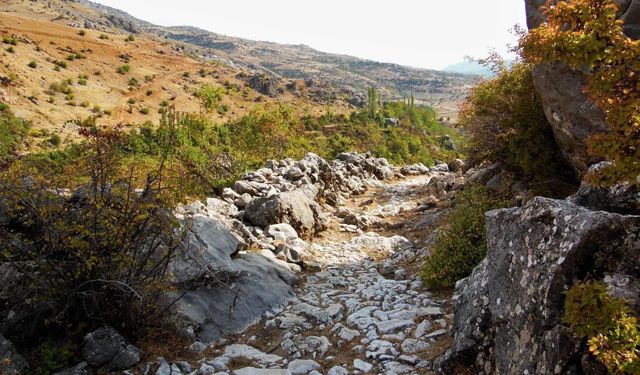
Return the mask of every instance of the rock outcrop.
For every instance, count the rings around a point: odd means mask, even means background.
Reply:
[[[566,65],[558,63],[548,63],[536,66],[533,71],[534,84],[542,100],[546,117],[550,124],[560,149],[578,176],[584,175],[590,165],[600,160],[588,154],[585,142],[592,135],[610,130],[604,120],[604,114],[585,94],[586,76],[581,72],[570,70]],[[628,36],[637,39],[640,35],[640,0],[616,0],[620,10],[620,16],[624,23],[624,29]],[[525,0],[527,15],[527,24],[530,29],[538,27],[544,20],[540,7],[545,4],[546,0]]]
[[[640,216],[623,215],[601,211],[593,211],[565,200],[556,200],[537,197],[520,207],[487,212],[488,251],[485,260],[475,268],[471,276],[457,283],[455,294],[454,346],[437,362],[441,371],[450,374],[462,368],[472,368],[475,373],[530,373],[584,373],[592,360],[582,343],[561,321],[564,307],[564,293],[577,281],[588,279],[606,280],[625,280],[623,289],[637,296],[640,292],[638,285],[640,265]]]
[[[167,297],[175,299],[174,311],[177,315],[176,323],[183,333],[205,343],[214,341],[226,334],[241,331],[261,317],[265,311],[274,311],[285,305],[294,295],[292,285],[297,279],[295,274],[305,262],[310,247],[301,237],[309,239],[321,232],[326,226],[326,218],[320,205],[321,200],[336,204],[354,194],[365,192],[367,179],[387,179],[395,175],[395,171],[385,159],[374,158],[367,154],[344,153],[330,163],[314,154],[309,154],[299,162],[289,159],[268,162],[265,168],[247,174],[223,193],[223,199],[209,198],[204,202],[196,202],[178,208],[176,213],[183,223],[186,233],[181,253],[173,260],[170,270],[177,291],[169,293]],[[374,239],[380,248],[385,248],[384,239]],[[251,253],[243,251],[250,247],[257,250]]]

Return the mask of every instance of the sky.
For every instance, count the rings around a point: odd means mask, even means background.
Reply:
[[[442,69],[448,65],[464,61],[465,55],[477,58],[486,56],[491,48],[508,57],[508,45],[513,45],[516,38],[510,31],[515,24],[526,25],[524,0],[330,0],[179,0],[97,0],[97,2],[125,11],[138,18],[163,26],[190,25],[225,35],[257,40],[294,44],[304,44],[321,51],[345,54],[382,62],[389,62],[423,68]]]

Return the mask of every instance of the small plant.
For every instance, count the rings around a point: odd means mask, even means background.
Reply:
[[[100,105],[96,104],[95,104],[92,109],[94,113],[101,113],[101,109]]]
[[[28,63],[28,67],[29,67],[33,69],[37,68],[38,65],[37,62],[32,60]]]
[[[137,78],[133,77],[128,81],[128,85],[134,87],[135,87],[139,86],[139,82],[138,82]]]
[[[139,111],[141,114],[148,115],[150,113],[150,109],[148,107],[144,107],[139,110]]]
[[[208,112],[214,110],[217,106],[223,95],[222,89],[219,87],[215,87],[209,84],[205,84],[200,87],[200,89],[193,94],[199,99],[201,103],[201,107]]]
[[[15,50],[13,46],[8,46],[10,47],[6,48],[6,52],[13,54],[15,53]]]
[[[572,329],[577,335],[587,338],[590,352],[600,361],[605,364],[610,373],[618,374],[623,373],[635,374],[640,373],[640,328],[637,317],[632,311],[626,301],[611,297],[607,292],[607,286],[600,282],[587,281],[587,282],[576,284],[566,294],[564,322],[570,325]]]
[[[506,202],[497,199],[489,195],[483,187],[477,186],[472,186],[458,193],[456,197],[456,207],[448,217],[447,224],[439,234],[431,250],[431,254],[427,259],[421,276],[429,288],[444,288],[454,286],[457,281],[471,274],[472,270],[485,257],[487,248],[486,241],[485,212],[497,208],[506,206]]]
[[[109,40],[109,36],[106,34],[102,33],[99,35],[99,39],[104,40]]]
[[[100,76],[101,75],[101,71],[98,70],[94,72],[95,77],[96,76]]]
[[[90,102],[86,100],[85,100],[81,102],[80,105],[82,107],[86,108],[90,106]]]
[[[51,96],[50,95],[47,99],[47,102],[51,104],[54,104],[55,102],[55,97]]]
[[[83,86],[87,84],[87,79],[85,78],[79,78],[77,82],[79,85],[83,85]]]
[[[190,73],[188,71],[184,71],[186,72],[183,72],[182,76],[185,78],[189,78],[190,77]]]
[[[108,109],[104,109],[106,110],[103,110],[103,113],[108,116],[110,116],[112,114],[112,110]]]
[[[54,134],[46,141],[50,144],[55,147],[58,147],[60,144],[61,143],[61,139],[59,135],[58,134]]]
[[[78,33],[78,35],[83,36],[87,35],[86,34],[86,31],[84,30],[79,30]]]
[[[134,35],[130,34],[130,35],[126,37],[125,41],[129,42],[133,42],[135,39]]]
[[[68,65],[67,64],[65,61],[58,60],[54,60],[53,63],[56,66],[60,68],[66,69]]]
[[[117,68],[117,73],[121,74],[125,74],[129,72],[131,68],[132,67],[128,64],[125,64]]]
[[[153,91],[151,90],[147,90],[146,92],[146,96],[150,96],[153,95]]]
[[[3,41],[4,44],[9,44],[15,46],[17,45],[17,40],[15,37],[11,36],[10,37],[8,36],[9,37],[4,37],[2,41]]]
[[[200,77],[204,78],[205,76],[206,78],[206,71],[204,69],[200,69],[198,73]]]

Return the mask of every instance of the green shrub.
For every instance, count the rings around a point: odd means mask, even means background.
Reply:
[[[2,40],[4,44],[9,44],[15,46],[17,45],[17,40],[15,37],[11,36],[6,36],[8,37],[3,37],[3,40]]]
[[[108,40],[109,38],[110,37],[106,34],[102,33],[99,35],[99,39],[104,40]]]
[[[499,74],[494,78],[482,82],[472,89],[471,94],[460,110],[459,126],[463,129],[468,138],[466,153],[470,164],[478,164],[483,161],[502,162],[518,175],[539,180],[547,179],[559,174],[567,174],[568,170],[556,145],[553,134],[544,114],[542,104],[533,84],[531,64],[517,63],[507,69],[503,63],[497,62]]]
[[[132,87],[136,87],[140,85],[139,84],[138,80],[134,77],[133,77],[128,81],[128,85]]]
[[[66,69],[67,67],[67,63],[64,61],[58,60],[54,60],[53,63],[57,67]]]
[[[158,323],[167,307],[160,295],[170,286],[166,278],[168,266],[182,239],[179,224],[170,212],[182,195],[177,181],[168,182],[161,158],[149,170],[150,174],[142,173],[134,166],[126,167],[121,145],[127,135],[113,130],[98,130],[94,122],[83,122],[80,131],[86,138],[82,144],[44,155],[31,155],[20,160],[14,167],[0,172],[0,198],[7,219],[20,218],[18,225],[0,224],[0,261],[14,267],[29,280],[30,287],[37,294],[23,294],[19,291],[8,300],[21,304],[25,297],[47,308],[38,311],[38,320],[32,326],[67,331],[85,323],[90,328],[106,324],[123,330],[132,338]],[[80,202],[54,192],[61,187],[78,188]],[[27,175],[30,179],[29,185],[22,183]],[[22,332],[26,337],[37,332]]]
[[[46,141],[53,146],[57,147],[60,145],[61,141],[61,139],[59,135],[58,134],[54,134]]]
[[[15,50],[13,46],[8,46],[10,47],[6,48],[6,52],[13,54],[15,53]]]
[[[87,35],[86,34],[86,31],[84,30],[79,30],[78,33],[78,35],[83,36]]]
[[[507,206],[507,202],[496,198],[486,192],[482,186],[473,186],[457,193],[456,205],[453,211],[447,217],[446,226],[442,228],[431,250],[430,256],[426,260],[422,274],[422,278],[429,288],[442,288],[453,287],[457,281],[470,275],[474,267],[484,259],[487,250],[486,237],[485,212],[494,209]]]
[[[606,285],[600,282],[588,281],[574,285],[566,294],[564,321],[571,326],[572,330],[579,336],[587,338],[590,352],[599,360],[605,364],[610,373],[619,374],[640,374],[640,326],[637,318],[626,301],[614,298],[608,295]]]
[[[139,110],[139,111],[141,114],[148,115],[150,113],[150,109],[148,107],[144,107]]]
[[[117,68],[117,73],[121,74],[125,74],[129,72],[131,68],[132,67],[128,64],[125,64]]]
[[[125,40],[125,41],[130,42],[134,41],[135,39],[134,35],[130,35],[126,37]]]
[[[7,105],[3,103],[0,103],[0,166],[10,160],[24,143],[24,139],[28,135],[28,131],[31,125],[26,121],[15,116]]]
[[[223,95],[223,90],[219,87],[215,87],[209,84],[204,84],[195,92],[195,96],[200,100],[201,106],[204,110],[208,112],[214,110],[217,106]]]
[[[28,67],[32,68],[33,69],[37,68],[37,62],[32,60],[28,63]]]

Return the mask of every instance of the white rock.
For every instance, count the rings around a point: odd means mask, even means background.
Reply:
[[[316,370],[321,369],[321,366],[316,362],[312,360],[297,359],[290,362],[288,366],[288,370],[294,375],[299,374],[306,374],[312,371]]]
[[[349,371],[343,367],[339,366],[334,366],[328,371],[327,375],[349,375]]]
[[[268,365],[272,365],[282,360],[282,357],[275,355],[262,352],[250,346],[242,344],[233,344],[226,347],[224,353],[224,357],[235,358],[245,358],[257,361],[258,363]]]
[[[383,334],[395,333],[396,332],[415,325],[415,323],[411,320],[400,319],[398,320],[391,320],[379,322],[377,324],[378,330]]]
[[[365,373],[370,373],[373,369],[373,365],[367,362],[363,361],[359,359],[355,359],[353,363],[354,368]]]

